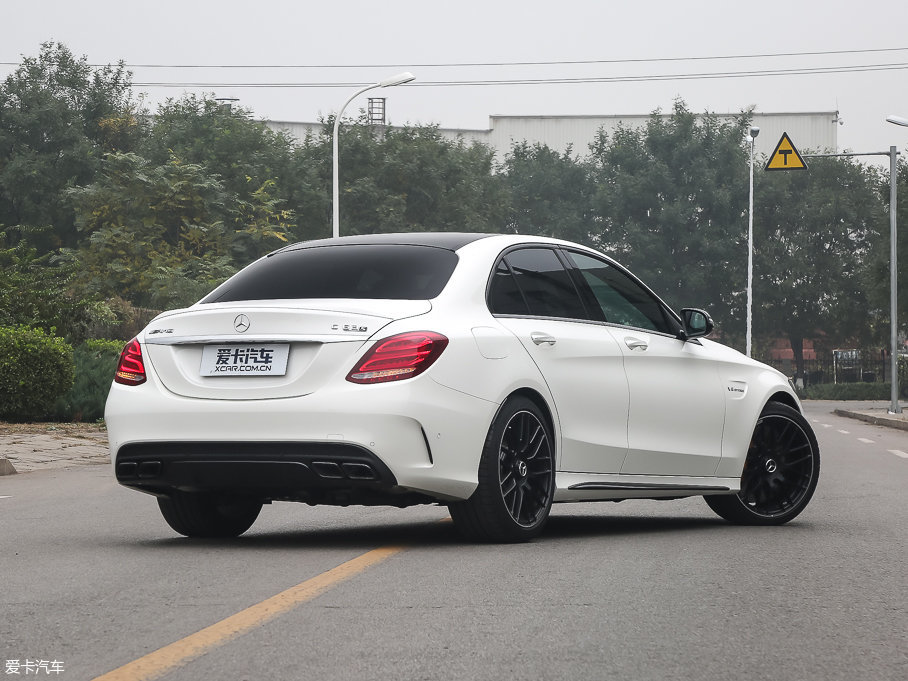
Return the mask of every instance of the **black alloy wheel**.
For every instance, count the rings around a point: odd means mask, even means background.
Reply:
[[[539,521],[541,514],[546,513],[550,504],[552,481],[552,458],[550,442],[545,427],[536,415],[528,411],[520,411],[512,416],[505,428],[498,452],[501,497],[512,519],[521,527],[531,527]]]
[[[810,501],[818,481],[820,461],[818,444],[810,426],[798,411],[784,404],[770,403],[764,410],[755,427],[742,473],[740,493],[733,495],[706,496],[706,501],[714,511],[727,520],[740,524],[774,525],[788,522],[800,513]]]
[[[479,485],[471,498],[465,501],[451,504],[449,509],[457,527],[467,538],[484,541],[513,542],[529,540],[540,533],[548,518],[554,493],[554,445],[548,421],[536,404],[524,397],[515,397],[505,402],[493,423],[485,444],[478,473]]]

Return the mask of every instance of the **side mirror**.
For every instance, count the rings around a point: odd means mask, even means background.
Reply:
[[[681,311],[684,327],[683,331],[685,340],[707,336],[714,330],[714,322],[708,313],[702,310],[694,308],[686,308]]]

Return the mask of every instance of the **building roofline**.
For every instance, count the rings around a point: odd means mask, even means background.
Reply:
[[[494,114],[489,117],[490,121],[496,119],[611,119],[634,118],[647,118],[652,116],[671,117],[673,113],[637,113],[635,114],[582,114],[560,115]],[[827,111],[766,112],[752,111],[753,116],[768,117],[825,115],[836,115],[840,112],[833,110]],[[706,114],[724,117],[739,116],[746,111],[728,113],[706,112]],[[704,115],[704,113],[692,112],[696,116]]]

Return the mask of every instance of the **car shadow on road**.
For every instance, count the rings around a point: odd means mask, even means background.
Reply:
[[[272,550],[281,550],[297,548],[342,549],[370,550],[380,546],[415,546],[457,543],[460,538],[450,521],[439,521],[435,520],[387,524],[363,523],[353,527],[304,527],[274,531],[252,529],[241,537],[220,539],[190,538],[175,535],[169,537],[120,542],[137,547],[156,548],[192,549],[199,547],[222,547],[235,549]]]
[[[687,531],[716,530],[730,525],[718,518],[706,516],[700,517],[636,515],[632,516],[625,515],[617,516],[604,513],[595,515],[584,514],[551,516],[543,536],[568,538],[577,537],[603,537],[636,534],[671,533]]]
[[[227,547],[237,550],[280,550],[304,548],[369,550],[381,546],[429,547],[434,546],[474,546],[478,543],[464,539],[458,532],[449,518],[383,523],[365,522],[352,526],[336,527],[301,527],[274,531],[253,529],[239,538],[225,539],[189,539],[177,536],[123,542],[135,547],[179,549],[192,549],[202,547]],[[551,516],[544,531],[534,542],[547,542],[585,538],[607,538],[620,536],[735,531],[743,530],[718,518],[662,515],[614,515],[603,514],[560,514]]]

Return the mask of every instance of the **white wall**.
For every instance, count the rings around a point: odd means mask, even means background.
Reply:
[[[439,128],[441,134],[451,139],[463,138],[465,142],[480,141],[495,149],[498,160],[502,161],[514,142],[526,141],[530,144],[544,144],[559,152],[564,152],[570,145],[574,155],[586,155],[590,144],[600,129],[611,135],[619,125],[632,126],[644,126],[651,115],[610,115],[606,116],[491,116],[489,130],[477,130]],[[788,134],[798,151],[803,154],[809,151],[837,152],[837,112],[778,113],[753,113],[753,124],[761,129],[754,146],[757,156],[770,155],[784,132]],[[265,121],[273,129],[286,131],[298,139],[303,139],[307,133],[318,134],[322,126],[318,123],[275,121]]]

